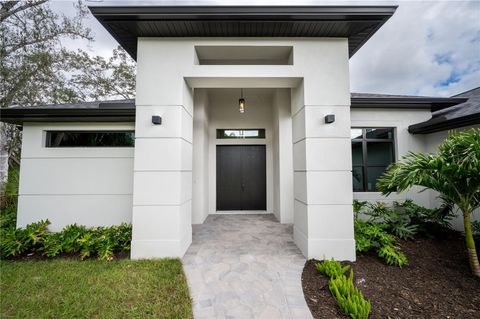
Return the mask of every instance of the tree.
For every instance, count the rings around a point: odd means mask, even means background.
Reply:
[[[5,1],[0,3],[0,107],[19,105],[29,106],[56,103],[64,103],[117,98],[133,98],[135,91],[135,65],[133,60],[119,47],[113,51],[110,58],[92,55],[83,50],[72,50],[64,46],[65,40],[83,41],[87,43],[93,41],[91,31],[83,25],[83,21],[90,13],[81,1],[75,3],[76,16],[68,16],[54,12],[46,0],[28,0],[24,1]],[[21,134],[16,127],[1,123],[2,146],[0,144],[0,151],[6,152],[11,160],[19,157]]]
[[[377,188],[385,195],[395,192],[400,193],[415,185],[435,190],[440,193],[440,197],[446,202],[455,204],[463,213],[465,236],[471,270],[475,276],[480,277],[480,266],[472,233],[470,216],[474,210],[480,207],[480,129],[473,129],[456,133],[450,132],[448,137],[439,147],[438,154],[426,154],[410,152],[404,156],[402,161],[391,165],[377,183]]]

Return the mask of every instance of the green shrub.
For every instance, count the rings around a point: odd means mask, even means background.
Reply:
[[[10,167],[7,181],[4,186],[4,190],[0,197],[0,228],[2,229],[11,227],[15,227],[16,223],[17,206],[18,194],[19,168],[14,167]]]
[[[349,277],[343,275],[329,281],[329,288],[333,296],[335,297],[337,304],[343,313],[355,319],[368,319],[371,309],[371,303],[363,297],[362,293],[355,287],[353,277],[353,270],[351,270]]]
[[[356,205],[363,204],[362,211],[361,211],[368,221],[385,225],[384,230],[394,235],[399,238],[404,240],[411,239],[419,233],[427,234],[444,230],[450,228],[449,222],[453,218],[452,205],[448,204],[444,204],[440,208],[430,209],[417,205],[411,200],[406,200],[403,202],[394,202],[393,207],[389,207],[381,202],[372,203],[354,202],[354,210]]]
[[[353,211],[356,219],[360,213],[364,213],[365,208],[367,207],[368,203],[367,201],[362,201],[354,200],[353,203]]]
[[[479,241],[480,241],[480,221],[476,221],[472,222],[472,228],[473,234],[476,240]]]
[[[131,237],[132,231],[131,225],[125,224],[109,227],[100,227],[88,228],[74,224],[66,227],[60,232],[54,233],[48,231],[49,221],[43,221],[27,225],[25,228],[17,228],[11,227],[0,229],[2,240],[0,244],[1,257],[6,257],[17,256],[32,253],[41,254],[47,257],[55,257],[62,253],[73,254],[78,254],[82,260],[86,258],[96,256],[100,259],[107,260],[111,260],[115,253],[130,250]]]
[[[356,251],[364,253],[374,250],[377,253],[379,257],[385,260],[387,264],[402,267],[408,264],[408,258],[400,250],[396,245],[396,240],[394,236],[385,231],[386,225],[377,223],[364,221],[356,219],[354,223],[356,246]]]
[[[376,223],[380,223],[385,225],[384,230],[402,239],[411,239],[416,235],[418,230],[418,226],[412,223],[410,217],[406,214],[397,211],[391,208],[387,207],[384,203],[380,202],[368,204],[367,203],[368,209],[364,211],[364,215],[368,216],[368,221]]]
[[[321,262],[316,264],[315,266],[320,273],[332,279],[336,278],[343,275],[350,269],[349,265],[342,267],[341,263],[338,261],[336,261],[332,258],[331,260],[327,260],[327,259]]]
[[[444,200],[444,204],[437,208],[431,209],[415,204],[412,200],[408,199],[402,202],[394,202],[394,208],[397,214],[407,216],[411,225],[415,225],[417,227],[417,231],[421,233],[428,234],[433,231],[441,231],[450,229],[450,222],[455,216],[453,209],[453,204],[450,203]]]

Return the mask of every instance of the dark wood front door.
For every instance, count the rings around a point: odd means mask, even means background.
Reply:
[[[216,152],[217,180],[217,210],[266,210],[266,150],[265,145],[217,145]]]

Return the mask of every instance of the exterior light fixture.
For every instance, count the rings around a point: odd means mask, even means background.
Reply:
[[[243,89],[241,89],[241,96],[239,100],[239,112],[243,114],[245,112],[246,102],[245,104],[245,99],[243,97]]]
[[[152,116],[152,124],[157,125],[161,125],[162,123],[162,118],[159,116],[154,116],[156,115]]]
[[[325,123],[329,124],[335,122],[335,115],[333,114],[329,114],[325,116]]]

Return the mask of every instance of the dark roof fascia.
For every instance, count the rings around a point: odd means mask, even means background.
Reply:
[[[466,102],[469,99],[465,98],[417,98],[407,97],[385,98],[374,97],[370,98],[351,98],[351,108],[386,108],[409,109],[428,109],[433,112],[455,105]]]
[[[448,130],[469,126],[473,125],[480,124],[480,113],[476,113],[478,114],[468,115],[449,120],[445,120],[445,118],[441,117],[433,118],[425,122],[420,123],[408,126],[409,133],[414,134],[428,134]]]
[[[114,108],[110,107],[101,109],[97,108],[85,108],[81,109],[63,108],[43,108],[31,107],[27,108],[23,107],[19,107],[15,108],[4,108],[0,109],[0,118],[2,122],[21,125],[25,122],[109,122],[135,122],[135,108],[126,108],[128,107]]]
[[[354,55],[368,40],[394,13],[398,6],[394,5],[372,6],[197,6],[186,5],[178,6],[98,6],[92,5],[88,7],[95,17],[131,56],[136,61],[136,46],[132,47],[110,26],[108,22],[137,21],[153,21],[157,20],[180,21],[230,21],[234,20],[241,21],[302,22],[328,21],[333,22],[377,22],[376,27],[363,36],[363,40],[350,50],[350,57]],[[135,34],[136,30],[122,30],[124,32]]]

